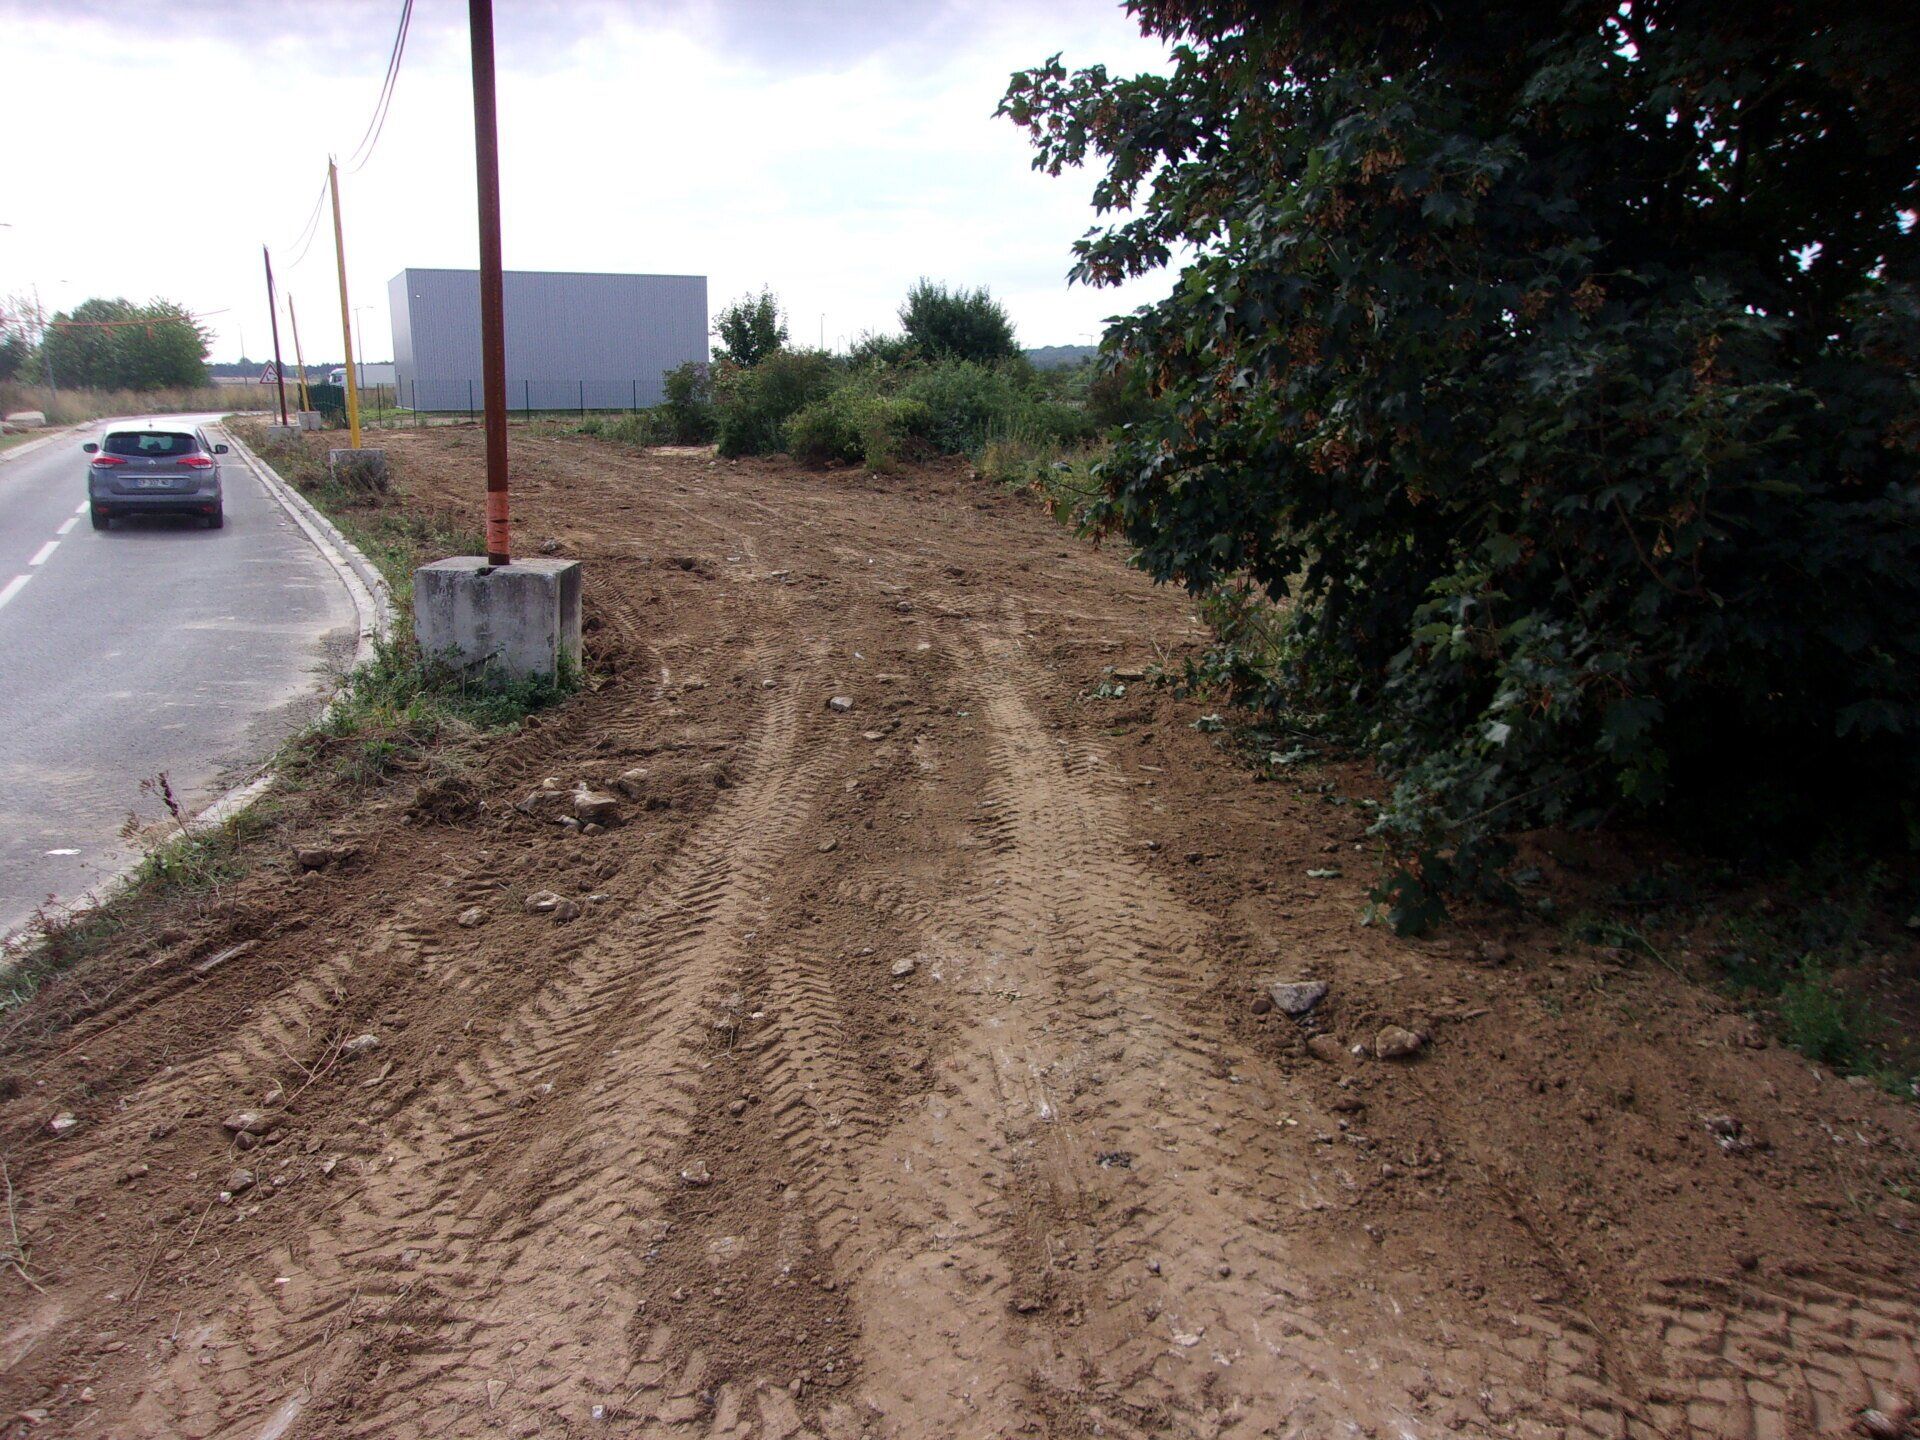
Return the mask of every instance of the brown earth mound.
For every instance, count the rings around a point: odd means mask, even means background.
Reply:
[[[1906,1425],[1920,1363],[1914,1110],[1767,1044],[1717,999],[1668,973],[1515,929],[1411,944],[1357,923],[1371,873],[1361,815],[1310,783],[1254,785],[1184,704],[1135,682],[1117,699],[1091,692],[1201,638],[1186,604],[952,467],[881,479],[681,453],[636,457],[581,440],[515,439],[519,523],[587,562],[591,690],[488,751],[473,776],[314,819],[348,855],[319,869],[263,864],[195,929],[141,937],[56,983],[5,1027],[0,1118],[17,1242],[1,1236],[0,1411],[21,1434],[188,1436],[1791,1436]],[[477,513],[481,445],[470,431],[393,436],[409,504]],[[589,836],[519,804],[546,779],[622,795],[624,823]]]

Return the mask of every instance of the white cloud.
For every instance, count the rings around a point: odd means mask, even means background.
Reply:
[[[1066,287],[1071,244],[1092,222],[1089,175],[1050,179],[1032,171],[1025,137],[992,113],[1010,73],[1063,49],[1068,63],[1104,62],[1117,71],[1150,68],[1161,56],[1118,7],[1102,3],[835,4],[828,1],[570,6],[501,2],[498,18],[505,262],[512,268],[706,273],[714,305],[767,282],[789,306],[796,340],[836,342],[866,329],[886,329],[915,277],[992,287],[1028,344],[1084,342],[1107,315],[1165,291],[1164,278],[1116,292]],[[11,59],[0,124],[15,140],[0,166],[0,295],[37,281],[51,308],[95,294],[166,295],[212,315],[217,359],[269,351],[258,245],[268,242],[299,305],[308,358],[337,359],[341,343],[329,224],[297,267],[292,244],[322,182],[326,152],[357,142],[382,73],[397,3],[301,8],[204,2],[169,8],[167,23],[148,34],[150,8],[87,0],[78,5],[5,6]],[[463,4],[416,0],[414,30],[385,134],[370,165],[343,182],[351,286],[371,359],[389,352],[385,281],[402,267],[475,264],[471,110]],[[315,36],[332,16],[350,33]]]

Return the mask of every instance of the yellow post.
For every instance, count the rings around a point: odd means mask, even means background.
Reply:
[[[361,449],[361,432],[352,339],[351,323],[336,165],[330,157],[329,176],[335,234],[346,371],[346,399],[352,448]]]
[[[301,397],[301,407],[304,412],[312,409],[305,368],[298,335],[297,320],[293,297],[289,294],[288,299],[289,314],[296,353],[296,361],[299,371],[299,382]]]

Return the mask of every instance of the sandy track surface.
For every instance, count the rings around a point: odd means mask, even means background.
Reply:
[[[1186,604],[952,467],[885,479],[532,438],[516,444],[521,530],[587,562],[591,691],[488,750],[467,791],[319,810],[355,858],[309,877],[275,860],[197,926],[141,937],[5,1022],[0,1121],[28,1273],[0,1270],[0,1411],[20,1433],[132,1436],[1662,1436],[1841,1434],[1867,1406],[1898,1415],[1920,1372],[1913,1109],[1811,1068],[1672,975],[1516,927],[1410,944],[1357,924],[1371,867],[1344,771],[1260,786],[1164,691],[1092,692],[1200,638]],[[409,503],[465,513],[480,490],[477,436],[432,432],[395,438]],[[639,769],[624,826],[585,838],[512,808],[543,777],[601,785]],[[1254,1005],[1267,980],[1331,982],[1304,1024]],[[1433,1036],[1411,1062],[1352,1054],[1388,1023]],[[570,923],[524,909],[541,888],[581,902]],[[257,1144],[221,1125],[242,1108],[263,1116]]]

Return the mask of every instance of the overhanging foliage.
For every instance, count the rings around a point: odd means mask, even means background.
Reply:
[[[1110,285],[1191,254],[1170,297],[1115,324],[1106,351],[1141,368],[1159,405],[1121,435],[1095,518],[1134,541],[1151,572],[1201,590],[1247,575],[1292,605],[1292,660],[1275,699],[1357,713],[1398,779],[1385,827],[1417,858],[1397,897],[1416,909],[1436,887],[1493,873],[1503,829],[1688,807],[1739,824],[1867,793],[1881,814],[1909,817],[1920,788],[1920,411],[1915,209],[1920,202],[1920,22],[1883,20],[1873,7],[1667,3],[1135,3],[1142,25],[1175,45],[1172,74],[1126,78],[1049,64],[1014,78],[1001,110],[1032,133],[1041,169],[1102,165],[1096,203],[1124,215],[1078,244],[1077,280]]]

